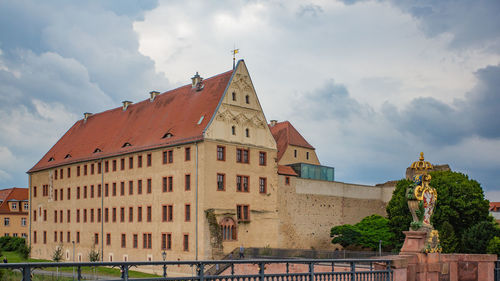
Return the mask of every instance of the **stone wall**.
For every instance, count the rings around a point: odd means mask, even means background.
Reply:
[[[330,231],[331,227],[344,224],[355,224],[366,216],[373,214],[385,215],[385,207],[391,196],[394,189],[394,184],[382,187],[350,184],[339,182],[330,182],[290,177],[290,185],[285,184],[285,176],[279,176],[278,211],[280,223],[279,247],[283,248],[316,249],[335,249],[335,245],[331,244]]]

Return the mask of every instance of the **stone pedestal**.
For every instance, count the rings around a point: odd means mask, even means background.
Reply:
[[[427,235],[427,232],[423,231],[404,231],[405,237],[406,235],[405,240],[402,248],[400,252],[400,254],[404,255],[407,254],[411,254],[422,253],[425,246],[426,239]]]

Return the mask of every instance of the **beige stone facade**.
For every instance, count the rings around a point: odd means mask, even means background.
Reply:
[[[28,188],[12,188],[8,189],[0,190],[0,236],[24,237],[28,238],[29,228],[29,224],[28,217],[29,211],[28,192]]]

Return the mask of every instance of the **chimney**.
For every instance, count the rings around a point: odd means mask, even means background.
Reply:
[[[123,107],[123,111],[125,111],[128,107],[131,103],[132,105],[132,102],[130,101],[122,101]]]
[[[150,94],[150,101],[153,101],[156,97],[156,96],[160,94],[160,92],[156,91],[151,91]]]
[[[270,126],[273,127],[277,124],[278,121],[276,120],[270,120]]]
[[[194,89],[201,90],[203,87],[201,83],[203,79],[198,73],[197,71],[196,74],[191,78],[192,80],[192,89]]]
[[[90,117],[92,114],[93,113],[86,112],[84,114],[84,124],[87,120],[89,116]]]

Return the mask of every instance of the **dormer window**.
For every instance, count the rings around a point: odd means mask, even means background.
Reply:
[[[68,153],[65,157],[65,159],[71,158],[71,155],[69,154]]]
[[[246,104],[249,104],[250,103],[249,99],[249,95],[247,95],[246,94],[245,99]]]
[[[234,92],[232,92],[232,100],[235,101],[236,101],[236,93]]]
[[[166,132],[168,133],[164,134],[162,138],[165,139],[165,138],[169,138],[173,137],[173,134],[169,132]]]
[[[122,148],[131,146],[131,144],[127,142],[125,142],[122,146]]]
[[[50,157],[48,161],[49,162],[51,162],[55,160],[54,157]]]
[[[102,152],[102,150],[98,148],[96,148],[93,153],[97,153]]]

